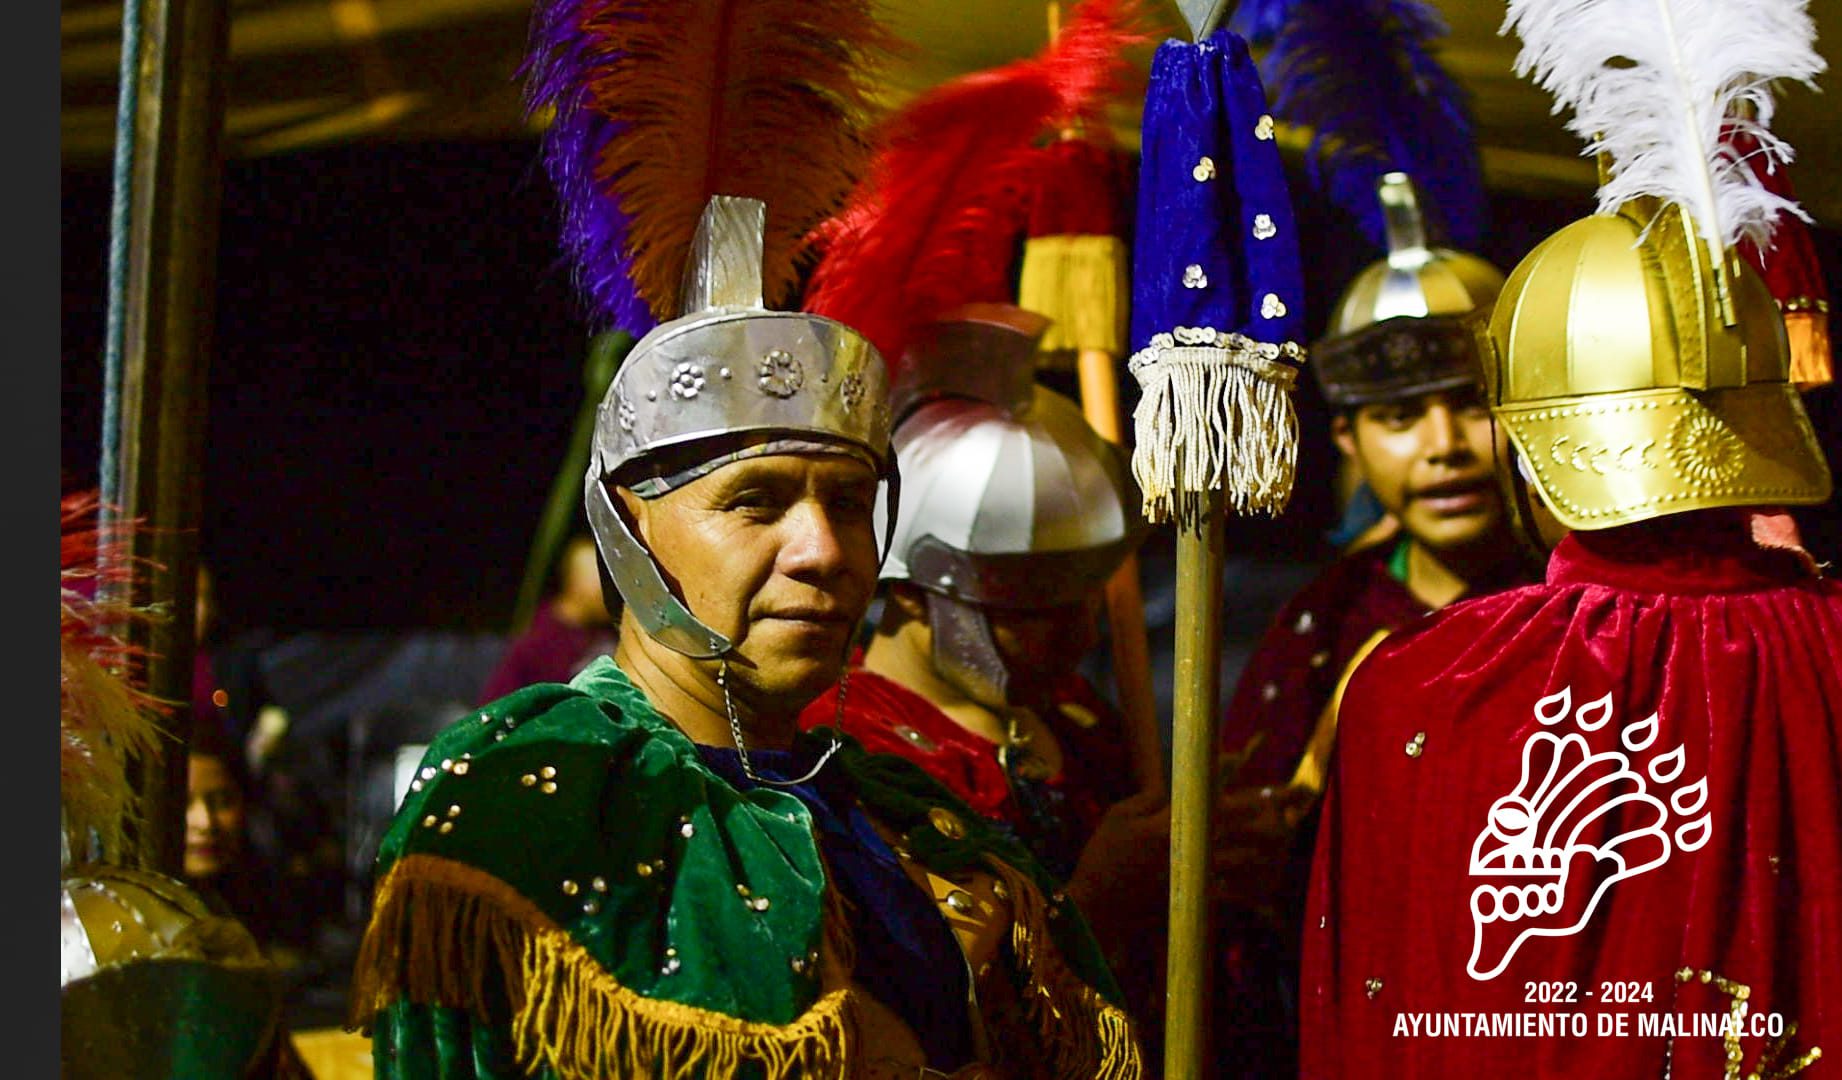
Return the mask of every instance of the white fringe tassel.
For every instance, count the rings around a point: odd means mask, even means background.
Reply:
[[[1242,515],[1262,510],[1276,517],[1287,505],[1295,478],[1298,426],[1291,393],[1304,352],[1295,342],[1276,345],[1218,331],[1178,328],[1173,334],[1159,334],[1127,364],[1141,386],[1142,397],[1134,413],[1135,441],[1131,467],[1143,493],[1144,516],[1154,524],[1173,520],[1189,529],[1199,524],[1208,492],[1221,489],[1230,508]]]

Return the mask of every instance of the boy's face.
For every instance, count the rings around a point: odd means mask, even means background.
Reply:
[[[1416,541],[1435,552],[1460,549],[1493,539],[1505,521],[1494,473],[1496,458],[1493,428],[1488,409],[1477,390],[1465,389],[1430,393],[1391,402],[1364,405],[1333,420],[1333,434],[1341,451],[1357,466],[1382,506],[1398,519]]]

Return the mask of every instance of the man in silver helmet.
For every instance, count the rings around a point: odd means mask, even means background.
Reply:
[[[1370,640],[1466,596],[1523,583],[1533,577],[1507,528],[1495,480],[1496,443],[1471,333],[1460,320],[1468,313],[1489,308],[1504,280],[1500,270],[1476,254],[1428,244],[1411,178],[1393,171],[1376,184],[1388,232],[1388,254],[1362,270],[1344,290],[1309,365],[1332,412],[1332,434],[1345,461],[1385,515],[1280,610],[1242,671],[1218,733],[1233,778],[1221,804],[1216,842],[1223,906],[1218,926],[1223,966],[1217,979],[1219,1057],[1265,1061],[1259,1076],[1295,1074],[1297,940],[1323,771],[1335,734],[1318,723],[1345,669]]]
[[[886,590],[879,622],[840,692],[816,699],[801,719],[808,728],[838,723],[871,750],[906,756],[949,787],[974,810],[1023,840],[1089,917],[1133,998],[1134,980],[1118,961],[1159,934],[1167,868],[1168,805],[1162,792],[1138,792],[1122,762],[1128,746],[1122,715],[1075,668],[1096,643],[1105,582],[1147,533],[1125,452],[1093,431],[1076,404],[1035,380],[1035,350],[1049,320],[1008,303],[964,304],[921,329],[905,352],[892,392],[897,419],[893,442],[903,478],[903,494],[881,576]]]
[[[602,401],[585,487],[587,514],[609,576],[623,599],[619,646],[566,683],[536,683],[462,718],[435,739],[379,852],[379,885],[355,986],[355,1022],[373,1025],[379,1076],[492,1075],[999,1077],[1026,1072],[1072,1077],[1136,1075],[1137,1050],[1085,921],[1027,853],[906,762],[870,755],[835,731],[799,733],[799,710],[839,678],[853,629],[871,600],[878,568],[877,506],[896,500],[884,366],[867,339],[833,319],[763,308],[760,281],[763,203],[718,195],[706,209],[688,274],[683,316],[647,333],[624,361]]]

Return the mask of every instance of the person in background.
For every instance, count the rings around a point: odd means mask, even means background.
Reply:
[[[188,882],[148,868],[149,855],[138,842],[149,834],[142,793],[130,779],[133,769],[174,748],[168,716],[178,707],[149,693],[138,665],[122,662],[134,655],[133,627],[154,627],[169,617],[170,605],[134,603],[132,540],[140,522],[122,515],[99,521],[100,494],[92,489],[61,496],[60,643],[60,971],[58,1052],[63,1076],[163,1080],[179,1076],[209,1080],[305,1080],[310,1076],[287,1034],[284,977],[240,918],[213,906]]]
[[[1461,601],[1394,633],[1355,665],[1332,709],[1340,732],[1317,841],[1303,931],[1301,1075],[1316,1077],[1820,1076],[1842,1031],[1842,599],[1842,588],[1801,545],[1784,507],[1828,501],[1834,482],[1790,375],[1784,322],[1758,272],[1732,252],[1734,221],[1710,234],[1686,207],[1643,196],[1559,229],[1521,260],[1479,333],[1488,406],[1511,445],[1497,461],[1513,529],[1548,560],[1542,581]],[[1537,1022],[1479,1037],[1402,1026],[1412,1017],[1528,1018]],[[1647,88],[1634,111],[1658,107]]]
[[[261,649],[273,637],[266,628],[231,637],[226,631],[218,603],[217,576],[202,559],[197,569],[194,632],[195,639],[192,705],[193,727],[219,729],[240,748],[250,771],[260,772],[288,727],[287,715],[270,698],[261,673]]]
[[[614,622],[606,603],[593,538],[582,533],[569,537],[554,569],[554,590],[534,614],[530,625],[515,637],[483,685],[478,699],[482,703],[498,698],[518,688],[541,682],[566,682],[594,659],[612,653],[616,640]]]
[[[1096,644],[1105,581],[1146,535],[1126,455],[1092,429],[1075,403],[1035,381],[1035,349],[1048,320],[1014,305],[973,303],[924,327],[907,351],[894,396],[897,419],[894,444],[904,487],[890,554],[880,571],[885,591],[880,620],[844,685],[817,698],[800,717],[808,729],[836,724],[870,750],[908,757],[986,817],[1021,839],[1078,902],[1131,991],[1147,941],[1163,924],[1169,815],[1163,792],[1135,792],[1123,716],[1074,667]]]
[[[267,627],[227,636],[220,613],[216,574],[201,560],[195,599],[195,651],[191,728],[199,745],[210,749],[202,766],[224,798],[233,785],[237,793],[237,857],[229,863],[237,873],[223,883],[233,906],[249,906],[262,926],[252,926],[264,943],[278,948],[282,959],[308,952],[316,930],[336,917],[343,874],[336,813],[327,794],[323,771],[306,769],[303,762],[319,749],[290,736],[290,713],[273,699],[262,673],[262,653],[274,636]],[[259,894],[268,889],[285,895],[286,920],[274,923],[263,913],[271,903]],[[257,870],[276,879],[259,887],[244,876]],[[195,799],[190,815],[199,813]]]
[[[1425,244],[1410,179],[1392,172],[1377,185],[1382,204],[1406,209],[1391,220],[1390,254],[1361,271],[1345,290],[1309,366],[1333,411],[1332,435],[1359,488],[1370,493],[1382,515],[1355,544],[1279,610],[1241,674],[1219,729],[1224,788],[1215,835],[1221,904],[1216,927],[1222,960],[1215,986],[1220,1061],[1256,1061],[1257,1076],[1295,1076],[1298,940],[1322,777],[1335,732],[1318,723],[1346,666],[1371,639],[1467,596],[1532,580],[1532,568],[1510,535],[1494,479],[1495,437],[1482,394],[1475,346],[1460,319],[1491,304],[1503,282],[1502,272],[1475,254]],[[1389,314],[1382,301],[1425,315]]]
[[[244,924],[283,972],[298,968],[311,944],[312,917],[298,905],[299,895],[249,841],[251,815],[261,809],[252,805],[252,785],[238,745],[217,726],[195,726],[189,738],[183,874],[186,882]]]

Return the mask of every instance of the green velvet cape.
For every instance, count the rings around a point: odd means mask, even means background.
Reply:
[[[767,1078],[848,1075],[856,1039],[853,993],[836,977],[850,957],[849,928],[827,880],[807,808],[794,795],[768,787],[739,792],[707,769],[692,745],[605,656],[567,684],[538,684],[515,692],[454,723],[437,736],[380,847],[373,910],[354,980],[353,1025],[372,1029],[377,1076],[761,1076]],[[1009,1021],[1008,1038],[1036,1043],[1021,1055],[1047,1076],[1136,1076],[1137,1052],[1113,982],[1084,920],[1022,847],[985,823],[918,767],[898,757],[866,754],[849,739],[829,767],[845,769],[870,815],[898,832],[917,860],[943,876],[974,867],[999,875],[1015,893],[1013,927],[1004,955],[1025,1009]]]

